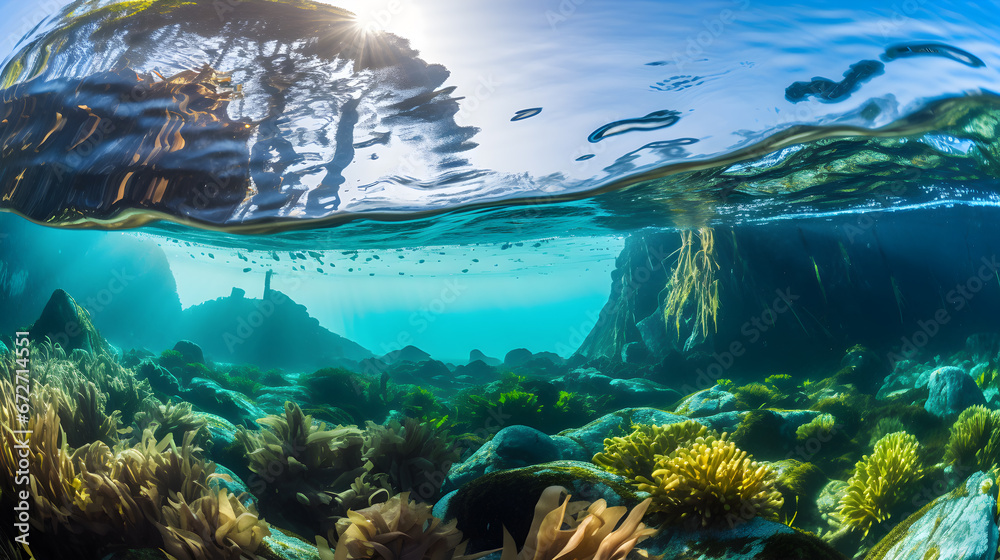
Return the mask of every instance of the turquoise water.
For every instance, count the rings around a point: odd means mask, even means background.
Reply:
[[[1000,112],[996,3],[801,4],[747,0],[696,3],[587,0],[529,2],[244,0],[119,2],[4,4],[0,118],[0,510],[0,553],[9,558],[455,558],[480,553],[548,559],[660,556],[664,558],[991,558],[998,553],[996,466],[1000,463],[1000,270],[997,219]],[[615,555],[596,550],[624,543]]]

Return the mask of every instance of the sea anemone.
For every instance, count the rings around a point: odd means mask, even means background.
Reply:
[[[653,499],[651,511],[660,512],[665,524],[682,525],[691,528],[717,527],[726,524],[730,527],[757,516],[774,518],[784,503],[779,491],[775,489],[776,475],[768,466],[757,463],[723,436],[700,438],[682,445],[671,455],[658,457],[651,479],[640,476],[636,478],[637,489],[650,493]]]
[[[670,455],[680,444],[717,434],[708,430],[705,426],[693,420],[659,426],[651,425],[634,425],[632,433],[623,437],[608,438],[604,440],[604,451],[593,456],[592,462],[605,469],[630,479],[640,476],[651,477],[657,460],[657,456]]]
[[[924,476],[919,453],[919,444],[915,436],[904,432],[896,432],[885,436],[876,443],[873,453],[865,456],[856,464],[854,473],[848,482],[847,492],[841,500],[838,513],[844,523],[856,530],[863,530],[866,537],[874,523],[880,523],[890,517],[892,508],[907,499],[910,488]]]

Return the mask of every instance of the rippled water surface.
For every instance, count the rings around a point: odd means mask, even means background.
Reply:
[[[397,239],[445,222],[448,236],[459,230],[489,232],[519,216],[544,235],[548,227],[586,231],[752,219],[946,200],[993,201],[993,189],[983,184],[997,166],[997,52],[991,43],[998,24],[989,5],[878,7],[865,3],[839,4],[837,9],[744,1],[682,4],[665,2],[511,3],[489,7],[444,0],[426,6],[292,2],[76,2],[58,10],[39,8],[23,21],[44,17],[6,58],[2,78],[7,113],[0,132],[3,139],[2,206],[40,222],[79,227],[127,227],[159,219],[244,232],[279,231],[359,220],[407,221],[387,228],[364,221],[341,227],[338,237]]]

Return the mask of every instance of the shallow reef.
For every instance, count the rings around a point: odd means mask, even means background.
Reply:
[[[1000,399],[993,391],[1000,336],[977,335],[952,355],[925,363],[902,360],[873,382],[871,352],[854,346],[824,374],[746,373],[685,394],[602,359],[578,363],[522,352],[510,362],[483,363],[421,381],[419,372],[448,368],[413,350],[413,359],[356,371],[338,365],[298,372],[211,361],[196,344],[184,341],[161,353],[113,348],[89,323],[69,347],[42,335],[28,345],[34,382],[25,427],[15,388],[20,358],[9,350],[0,354],[0,508],[18,506],[19,471],[30,471],[32,530],[60,538],[32,540],[30,552],[35,558],[314,559],[470,559],[491,553],[504,560],[621,559],[626,557],[788,559],[901,558],[914,549],[931,556],[956,545],[996,552],[996,471],[1000,457]],[[27,558],[29,552],[3,527],[0,549],[5,558]],[[930,397],[948,389],[964,395],[937,395],[942,402],[980,402],[958,411],[943,412]],[[969,397],[965,381],[936,386],[930,380],[958,375],[965,375],[982,395]],[[66,293],[56,295],[62,314],[84,313]],[[986,539],[973,542],[957,518],[964,514]],[[26,457],[18,455],[21,428],[33,431]],[[39,328],[60,319],[49,309]]]

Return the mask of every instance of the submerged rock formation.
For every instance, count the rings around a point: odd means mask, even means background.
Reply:
[[[210,360],[238,363],[251,363],[261,367],[280,367],[288,369],[312,369],[334,365],[355,367],[360,361],[373,356],[371,352],[359,345],[322,327],[317,319],[311,316],[305,306],[297,303],[284,293],[271,289],[263,299],[248,298],[238,291],[227,297],[214,299],[185,309],[181,330],[190,341],[199,345]]]

